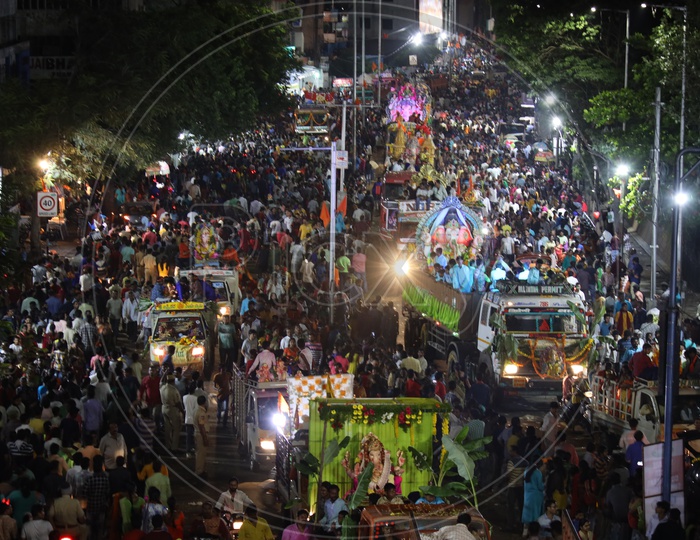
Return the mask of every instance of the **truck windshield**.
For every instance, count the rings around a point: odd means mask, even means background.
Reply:
[[[581,333],[580,324],[571,311],[558,311],[536,312],[529,311],[523,312],[517,312],[509,311],[505,315],[506,328],[508,332],[521,333]]]
[[[259,428],[263,430],[275,430],[274,420],[274,416],[278,411],[278,397],[276,393],[274,396],[266,397],[258,397],[257,401],[258,407],[258,416]]]
[[[401,183],[385,183],[384,188],[384,198],[387,200],[404,200],[404,192],[405,186]]]
[[[197,314],[192,316],[166,317],[158,319],[154,329],[154,339],[159,340],[178,340],[182,338],[194,338],[201,341],[204,337],[204,332],[202,320]]]
[[[215,301],[228,301],[229,299],[228,290],[226,282],[222,281],[211,281],[210,283],[216,295]]]

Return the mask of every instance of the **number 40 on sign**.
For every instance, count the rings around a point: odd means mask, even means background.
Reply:
[[[58,215],[58,197],[57,193],[49,192],[37,192],[37,217],[54,217]]]

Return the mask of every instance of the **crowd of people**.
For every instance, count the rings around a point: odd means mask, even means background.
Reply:
[[[582,457],[558,430],[556,406],[540,432],[498,415],[492,408],[493,383],[483,369],[472,380],[462,375],[446,377],[423,351],[399,342],[399,316],[394,304],[367,292],[367,233],[374,227],[378,206],[375,172],[370,164],[374,147],[384,139],[382,115],[373,110],[359,132],[363,148],[346,180],[346,210],[337,214],[336,275],[329,275],[329,158],[322,152],[284,152],[298,140],[289,118],[275,119],[218,147],[191,150],[169,176],[123,183],[95,195],[104,207],[148,200],[152,211],[143,221],[103,220],[99,212],[88,213],[90,230],[71,257],[44,256],[3,295],[3,324],[7,332],[0,399],[2,415],[0,486],[0,540],[46,540],[54,530],[83,540],[125,537],[163,540],[206,533],[226,538],[230,531],[221,514],[230,501],[231,511],[246,514],[241,540],[271,540],[273,534],[232,480],[218,505],[204,504],[201,516],[188,528],[172,494],[168,467],[159,459],[163,455],[193,457],[195,473],[206,479],[209,390],[216,392],[218,421],[227,426],[234,366],[253,381],[286,375],[354,372],[354,397],[429,397],[448,402],[453,408],[451,433],[468,424],[471,438],[492,435],[488,459],[478,463],[477,473],[482,486],[503,477],[510,502],[522,509],[510,524],[530,538],[558,537],[560,512],[568,508],[585,540],[608,524],[608,538],[625,538],[631,528],[642,539],[644,521],[638,472],[600,446],[590,446]],[[506,78],[478,79],[467,75],[486,58],[475,50],[462,56],[447,89],[435,92],[434,140],[438,150],[436,168],[444,172],[448,186],[407,186],[409,198],[421,191],[436,200],[459,192],[473,195],[488,231],[471,261],[448,261],[437,252],[427,263],[437,277],[466,292],[485,291],[502,279],[523,276],[530,284],[567,277],[594,313],[599,306],[610,311],[593,333],[619,339],[616,348],[600,341],[600,361],[618,364],[620,374],[653,378],[659,326],[644,310],[646,299],[639,286],[643,269],[606,218],[592,221],[586,216],[587,204],[566,168],[536,161],[535,133],[527,132],[520,144],[504,145],[498,127],[515,121],[520,107],[518,87]],[[217,328],[220,364],[209,388],[203,374],[175,366],[172,361],[153,364],[144,348],[152,327],[141,305],[163,298],[207,299],[207,291],[179,278],[176,271],[197,264],[197,232],[210,225],[214,228],[218,265],[238,269],[243,297],[239,311],[223,317]],[[283,540],[307,538],[304,514],[281,535]],[[672,528],[676,514],[664,502],[659,511],[659,530]],[[687,347],[687,375],[698,376],[700,367],[694,347]],[[418,170],[420,158],[415,163],[388,161],[387,169]],[[526,269],[517,256],[535,252],[537,263]]]

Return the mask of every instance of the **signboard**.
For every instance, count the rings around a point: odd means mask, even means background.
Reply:
[[[662,499],[663,463],[664,444],[662,442],[645,446],[643,452],[644,507],[647,530],[649,530],[651,516],[655,514],[656,503]],[[685,523],[684,486],[684,448],[682,439],[672,440],[671,473],[671,497],[670,504],[672,508],[678,508],[681,513],[681,522]]]
[[[413,66],[417,66],[418,64],[417,55],[409,55],[409,65]]]
[[[573,294],[571,288],[568,284],[544,285],[532,285],[524,283],[503,283],[503,294],[519,294],[542,295],[556,295]]]
[[[32,79],[66,78],[71,76],[75,63],[75,58],[71,56],[32,56],[30,59],[30,75]]]
[[[37,217],[54,217],[58,215],[58,194],[50,192],[37,192]]]
[[[431,34],[440,32],[443,28],[443,0],[419,0],[419,22],[420,32],[424,34]]]
[[[339,88],[352,87],[353,83],[353,79],[351,78],[334,78],[332,84],[334,88]]]
[[[336,167],[339,169],[348,169],[348,151],[336,151]]]

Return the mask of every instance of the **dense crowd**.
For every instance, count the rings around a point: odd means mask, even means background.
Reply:
[[[98,209],[87,213],[90,230],[71,257],[47,256],[6,291],[2,314],[7,335],[0,402],[2,415],[0,540],[47,539],[52,529],[83,539],[124,538],[175,539],[205,531],[224,538],[229,532],[219,513],[225,506],[204,504],[201,518],[188,528],[172,494],[168,469],[159,457],[182,452],[195,457],[195,472],[205,477],[209,389],[216,393],[218,421],[227,426],[234,366],[252,380],[313,373],[354,373],[354,397],[428,397],[451,404],[451,435],[467,424],[470,438],[492,437],[488,459],[478,462],[480,485],[503,485],[514,511],[511,525],[531,538],[557,537],[559,513],[568,508],[585,540],[607,527],[610,538],[643,537],[643,511],[638,470],[603,446],[590,445],[582,457],[559,430],[557,407],[553,406],[540,430],[498,415],[493,408],[493,381],[486,370],[469,379],[463,371],[445,375],[422,350],[399,342],[399,315],[394,305],[367,291],[368,234],[375,226],[380,182],[371,163],[375,146],[385,138],[381,114],[372,110],[359,133],[363,148],[346,180],[345,211],[337,213],[336,275],[330,276],[328,154],[285,150],[300,143],[288,118],[265,122],[259,128],[220,145],[191,149],[168,176],[123,182],[93,195],[103,209],[141,200],[151,205],[143,220],[104,219]],[[425,195],[437,199],[460,192],[473,194],[488,231],[471,261],[449,261],[436,252],[427,263],[437,278],[465,292],[483,291],[510,277],[538,283],[567,277],[590,308],[590,321],[602,309],[607,316],[594,327],[595,335],[615,338],[615,347],[600,339],[599,362],[611,362],[621,376],[653,376],[658,348],[658,325],[645,310],[646,300],[639,286],[643,269],[606,217],[593,221],[586,215],[587,203],[564,165],[536,161],[536,132],[527,131],[519,144],[504,145],[499,127],[517,121],[520,91],[509,79],[478,79],[467,75],[488,60],[474,50],[459,60],[458,75],[445,91],[437,91],[434,136],[438,152],[437,169],[444,172],[447,184],[407,186],[408,196]],[[224,317],[217,327],[220,364],[209,386],[203,374],[175,366],[170,350],[162,364],[153,364],[144,350],[151,328],[142,304],[164,298],[206,300],[208,291],[178,277],[178,270],[195,265],[196,231],[211,223],[216,231],[219,266],[238,269],[243,298],[238,312]],[[253,508],[241,537],[270,540]],[[674,530],[675,514],[665,501],[658,511],[659,530]],[[686,374],[698,377],[700,367],[694,347],[687,347]],[[329,486],[329,525],[344,510]],[[619,443],[623,450],[638,443],[634,423]],[[422,163],[387,162],[388,169],[418,169]],[[528,268],[520,261],[523,254],[536,254],[537,263]],[[308,534],[301,515],[294,538]],[[179,434],[185,425],[184,448]]]

